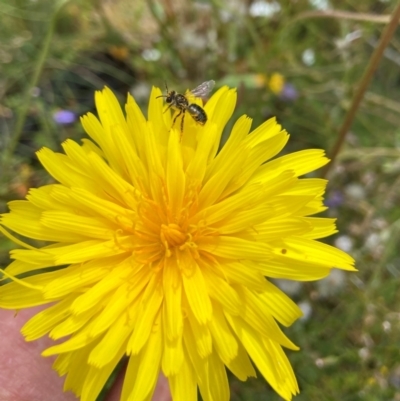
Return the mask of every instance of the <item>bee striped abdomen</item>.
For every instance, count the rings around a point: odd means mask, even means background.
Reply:
[[[194,103],[188,106],[187,109],[188,112],[195,121],[200,124],[203,125],[207,122],[207,116],[203,108],[198,105]]]

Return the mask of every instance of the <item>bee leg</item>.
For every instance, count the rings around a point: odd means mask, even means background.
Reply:
[[[164,111],[163,113],[167,112],[172,106],[172,104],[170,104]]]
[[[180,142],[181,142],[183,134],[184,121],[185,115],[185,111],[183,111],[183,113],[181,121],[181,127],[180,138]]]
[[[178,114],[177,114],[173,120],[173,122],[171,128],[172,129],[175,123],[175,122],[180,115],[182,114],[182,110],[180,110]]]

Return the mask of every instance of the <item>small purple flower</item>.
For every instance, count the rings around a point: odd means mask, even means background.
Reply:
[[[343,203],[344,199],[343,195],[340,191],[336,190],[332,192],[326,200],[325,198],[325,206],[332,208],[336,208],[340,206]]]
[[[76,114],[72,111],[68,110],[58,110],[53,114],[53,118],[56,124],[61,125],[67,125],[71,124],[75,122],[77,118]]]
[[[284,101],[289,101],[287,102],[294,101],[298,98],[299,95],[297,90],[294,85],[289,83],[285,83],[283,88],[279,95],[280,98]]]

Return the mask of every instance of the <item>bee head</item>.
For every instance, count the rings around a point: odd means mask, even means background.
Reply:
[[[170,103],[174,100],[176,95],[176,91],[169,91],[171,92],[167,92],[166,99],[166,103]]]
[[[155,98],[165,97],[167,103],[171,103],[175,97],[176,93],[176,91],[169,91],[168,88],[167,84],[165,81],[166,93],[167,94],[158,96]]]

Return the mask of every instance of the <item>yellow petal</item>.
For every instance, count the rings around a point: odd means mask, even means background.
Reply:
[[[96,283],[103,279],[110,271],[111,268],[121,263],[125,260],[125,256],[107,258],[93,260],[82,264],[71,265],[59,272],[57,276],[43,288],[43,292],[47,298],[53,298],[62,297],[74,292],[77,294],[91,285]]]
[[[92,351],[89,356],[88,363],[94,367],[100,369],[111,363],[117,356],[121,357],[125,352],[128,338],[131,333],[133,328],[128,324],[126,316],[122,314],[118,314],[119,318],[111,324],[104,336]]]
[[[295,395],[298,391],[297,383],[293,383],[293,377],[287,370],[286,359],[282,359],[282,363],[276,363],[271,354],[269,349],[267,349],[261,337],[246,323],[240,317],[227,316],[228,320],[235,331],[236,334],[242,342],[253,361],[262,374],[265,378],[279,395],[286,400],[291,400],[293,395]],[[280,347],[278,344],[276,347]]]
[[[187,316],[189,324],[190,324],[192,333],[195,333],[195,339],[194,337],[198,356],[203,359],[209,356],[212,352],[212,337],[208,325],[201,325],[197,320],[192,313],[189,312]]]
[[[155,320],[159,313],[163,298],[163,295],[161,285],[161,281],[159,275],[153,274],[143,294],[141,301],[136,307],[138,310],[137,322],[133,333],[129,340],[127,347],[127,354],[137,354],[145,345],[151,333]]]
[[[210,383],[209,387],[212,399],[215,400],[225,401],[229,401],[230,397],[229,385],[225,367],[219,357],[216,353],[212,353],[209,358],[209,373]]]
[[[190,256],[184,259],[181,263],[190,263],[190,269],[187,265],[182,275],[182,280],[187,300],[192,312],[196,319],[201,325],[207,323],[211,318],[212,312],[212,308],[204,277],[199,267],[194,260],[193,261]]]
[[[174,401],[180,401],[197,400],[197,384],[194,371],[189,361],[188,355],[186,354],[183,361],[183,364],[179,372],[175,375],[169,377],[170,390]]]
[[[169,340],[174,340],[180,336],[181,336],[183,328],[182,301],[182,280],[175,261],[166,259],[163,275],[163,289],[164,293],[163,314],[163,320],[165,327],[165,332]]]
[[[237,237],[229,236],[220,236],[210,240],[199,240],[198,242],[199,250],[208,252],[213,255],[225,258],[238,259],[264,260],[269,258],[271,254],[271,249],[269,245],[252,241],[245,240]]]
[[[268,281],[266,281],[266,290],[258,294],[259,302],[265,303],[265,306],[271,315],[283,325],[287,327],[291,325],[296,320],[301,317],[303,313],[296,303],[291,300],[286,294],[277,287]]]
[[[169,139],[168,146],[168,153],[166,171],[166,181],[168,197],[168,203],[171,215],[171,220],[177,222],[179,221],[181,211],[186,187],[185,176],[183,169],[182,155],[180,147],[179,139],[175,130],[174,130]]]
[[[225,318],[221,307],[217,303],[213,303],[213,318],[209,324],[210,331],[212,335],[213,339],[213,343],[222,361],[227,365],[234,359],[238,356],[238,344],[235,337],[227,323]]]
[[[164,342],[163,343],[162,368],[163,373],[168,377],[174,376],[178,374],[181,370],[184,363],[184,357],[185,359],[182,343],[182,338],[181,336],[173,340],[169,340],[165,334],[163,337]]]
[[[41,337],[46,334],[56,325],[60,322],[64,320],[69,314],[69,307],[76,295],[65,298],[64,299],[40,312],[27,321],[21,329],[21,332],[24,336],[27,341],[31,341]]]
[[[208,268],[203,265],[202,272],[204,277],[209,295],[226,309],[230,313],[235,315],[240,313],[242,305],[241,301],[237,293],[233,287],[228,284],[226,280],[223,279],[213,272],[212,268]]]
[[[84,383],[82,387],[81,400],[84,401],[95,401],[101,391],[104,387],[111,374],[124,354],[125,350],[123,346],[111,351],[112,358],[108,363],[108,364],[100,368],[95,367],[91,366],[86,376]]]
[[[327,164],[330,160],[325,157],[325,153],[323,150],[315,149],[311,149],[309,150],[304,150],[288,154],[271,161],[260,167],[256,174],[253,176],[252,181],[257,182],[263,180],[263,177],[270,177],[282,173],[282,171],[291,170],[295,172],[297,176],[301,176],[317,169]]]
[[[318,263],[322,266],[333,267],[338,267],[345,270],[355,271],[353,258],[344,252],[332,246],[316,241],[298,237],[291,238],[288,238],[284,240],[285,251],[284,256],[304,262],[313,263]],[[274,253],[282,256],[281,250],[275,249]]]
[[[141,368],[137,372],[132,390],[126,399],[129,401],[140,401],[147,400],[147,397],[152,394],[156,385],[160,369],[160,365],[162,352],[162,333],[161,328],[160,319],[159,317],[154,320],[154,327],[145,345],[136,359]]]
[[[79,396],[82,394],[82,390],[85,383],[85,379],[87,375],[90,368],[87,364],[87,359],[90,352],[92,348],[97,343],[94,343],[76,351],[74,351],[69,354],[63,354],[66,355],[71,355],[69,366],[66,379],[64,383],[64,391],[72,390],[76,394]]]
[[[298,350],[299,348],[292,343],[284,334],[279,327],[269,310],[267,305],[259,298],[258,294],[252,292],[242,287],[240,292],[245,302],[245,308],[243,313],[241,316],[253,329],[260,333],[261,336],[268,338],[280,345],[293,350]]]
[[[213,401],[210,390],[210,386],[209,371],[208,367],[209,363],[208,358],[200,358],[198,353],[194,334],[191,329],[189,325],[185,325],[184,336],[183,334],[184,343],[191,365],[194,371],[201,395],[204,401]]]

